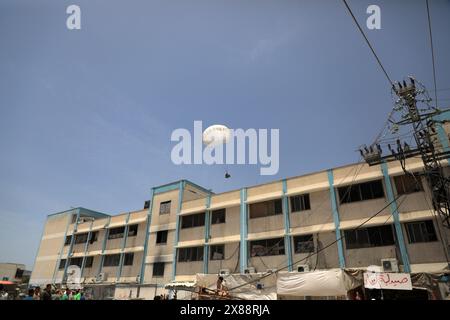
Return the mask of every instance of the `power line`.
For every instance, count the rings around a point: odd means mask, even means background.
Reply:
[[[384,67],[374,49],[361,27],[353,13],[348,4],[346,0],[342,0],[353,19],[356,25],[363,36],[367,44],[371,50],[374,56],[385,75],[387,79],[391,85],[392,86],[394,85],[393,81],[392,81]]]
[[[431,20],[430,12],[429,7],[429,2],[430,1],[426,0],[426,4],[428,21],[428,25],[430,40],[431,53],[432,59],[433,79],[434,83],[435,99],[435,107],[438,108],[437,89],[436,77],[435,60],[434,50],[432,33]]]
[[[273,273],[265,274],[260,277],[244,283],[235,287],[229,289],[229,291],[231,291],[250,284],[261,280],[271,275],[289,267],[290,266],[297,264],[309,258],[330,247],[339,241],[345,238],[345,235],[341,235],[341,236],[321,249],[316,251],[301,259],[297,261],[287,265],[281,268],[276,269]],[[371,216],[355,228],[351,230],[356,230],[360,228],[364,225],[382,212],[387,208],[393,203],[400,198],[401,195],[397,195],[394,199],[377,212]]]

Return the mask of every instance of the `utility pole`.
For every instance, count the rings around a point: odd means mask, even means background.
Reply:
[[[411,77],[407,81],[399,82],[393,85],[392,90],[395,95],[396,99],[394,108],[389,120],[391,124],[393,131],[397,132],[399,128],[409,126],[413,135],[415,146],[411,146],[407,143],[396,139],[396,151],[388,143],[387,146],[392,155],[382,156],[383,149],[379,141],[375,141],[370,147],[365,146],[359,151],[365,160],[370,166],[381,164],[380,163],[398,160],[406,174],[411,174],[406,169],[406,159],[419,156],[422,160],[424,168],[423,174],[425,177],[431,193],[433,208],[441,216],[444,227],[450,228],[450,178],[445,176],[441,160],[450,159],[450,151],[443,148],[437,147],[437,137],[436,124],[441,125],[440,121],[436,120],[437,116],[450,110],[443,111],[429,105],[431,100],[424,86]],[[397,112],[400,116],[399,121],[393,118],[394,112]],[[418,103],[424,104],[425,108],[419,108]]]

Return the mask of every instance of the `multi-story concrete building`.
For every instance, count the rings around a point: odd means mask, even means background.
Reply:
[[[29,271],[26,270],[26,266],[24,264],[12,263],[0,263],[0,280],[3,281],[9,281],[18,283],[22,282],[23,278]]]
[[[233,273],[260,272],[285,266],[290,270],[341,268],[363,268],[374,265],[380,266],[388,258],[394,270],[396,262],[401,272],[435,272],[448,268],[449,242],[450,233],[431,207],[430,191],[424,178],[405,174],[399,163],[393,162],[375,166],[359,163],[217,194],[185,179],[153,188],[151,197],[144,210],[111,215],[80,208],[73,209],[48,216],[37,255],[30,284],[62,283],[69,265],[80,266],[84,283],[119,284],[140,287],[140,295],[151,299],[155,293],[160,293],[164,284],[174,280],[189,281],[198,273],[216,274],[221,271]],[[406,170],[417,174],[423,170],[421,159],[413,158],[407,161]],[[443,147],[448,148],[448,139],[441,134]],[[448,162],[444,161],[446,175],[450,174]]]

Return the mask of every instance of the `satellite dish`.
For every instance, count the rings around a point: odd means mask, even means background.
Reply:
[[[72,290],[81,289],[81,270],[79,266],[75,265],[69,265],[67,269],[67,279],[66,284],[67,282],[67,287]]]
[[[225,144],[229,142],[231,136],[231,132],[229,128],[223,125],[212,125],[204,130],[202,139],[204,144],[208,146],[213,146],[223,144]]]

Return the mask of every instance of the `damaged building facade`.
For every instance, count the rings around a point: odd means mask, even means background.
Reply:
[[[442,225],[441,220],[432,209],[430,193],[424,177],[417,175],[423,170],[421,159],[414,158],[407,160],[406,169],[417,176],[406,175],[397,161],[375,166],[359,163],[217,194],[192,182],[184,180],[152,188],[151,200],[147,201],[143,210],[112,215],[79,208],[49,215],[46,220],[30,283],[36,285],[65,283],[69,265],[78,265],[81,270],[81,281],[85,286],[114,288],[116,298],[136,297],[149,299],[166,292],[164,286],[171,281],[191,281],[199,274],[221,274],[269,272],[286,266],[285,271],[304,272],[315,270],[379,267],[386,272],[425,273],[438,273],[448,269],[450,230]],[[450,174],[447,160],[446,175]]]

